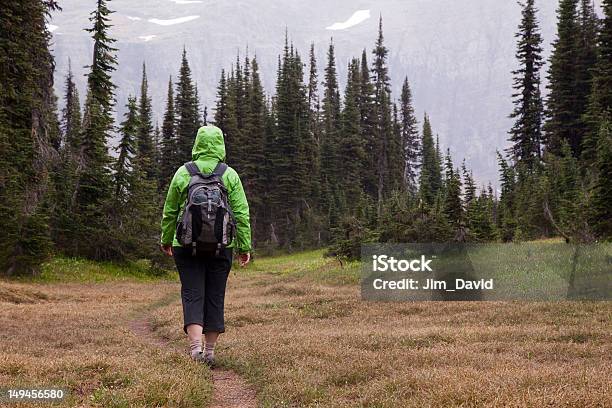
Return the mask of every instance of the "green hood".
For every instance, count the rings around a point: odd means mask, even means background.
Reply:
[[[210,126],[204,126],[199,129],[196,137],[192,151],[192,160],[213,159],[217,161],[224,161],[226,156],[226,155],[223,133],[219,127],[208,125]]]

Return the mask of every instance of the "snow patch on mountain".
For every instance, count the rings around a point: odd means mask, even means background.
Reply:
[[[134,21],[138,21],[142,19],[139,17],[130,16],[126,16],[129,20]]]
[[[203,3],[203,1],[199,0],[169,0],[177,4],[181,5],[190,4],[194,4]]]
[[[51,24],[48,24],[47,27],[48,31],[52,33],[52,32],[56,31],[59,27],[59,26]]]
[[[359,10],[353,13],[353,15],[344,22],[336,22],[330,26],[326,27],[327,30],[344,30],[359,24],[371,17],[369,8],[368,10]]]
[[[179,24],[191,21],[200,18],[200,17],[201,16],[198,15],[194,16],[189,16],[172,19],[163,20],[154,18],[154,19],[147,20],[151,23],[163,26],[167,26]]]
[[[139,36],[138,38],[143,40],[144,42],[148,42],[152,40],[156,37],[158,37],[155,35],[148,35],[144,36]]]

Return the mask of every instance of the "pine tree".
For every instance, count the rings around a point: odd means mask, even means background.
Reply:
[[[364,163],[362,170],[363,176],[363,188],[367,196],[373,199],[377,197],[377,186],[378,180],[376,176],[376,171],[377,159],[375,154],[376,148],[376,140],[374,136],[375,122],[374,87],[371,81],[370,70],[368,63],[366,50],[362,50],[360,74],[361,75],[359,104],[360,112],[360,121],[361,137],[367,159]]]
[[[147,162],[149,165],[145,167],[145,174],[148,179],[154,179],[157,175],[157,169],[155,165],[155,147],[153,143],[152,107],[152,102],[148,92],[148,83],[145,63],[143,63],[140,97],[140,102],[138,110],[139,123],[137,137],[136,150],[138,155],[142,157],[143,161]]]
[[[612,183],[609,181],[612,180],[612,126],[608,115],[605,115],[600,129],[597,146],[597,156],[595,164],[597,175],[596,181],[593,190],[592,207],[593,211],[591,221],[597,236],[604,240],[612,241]]]
[[[225,132],[227,125],[229,112],[228,111],[228,100],[227,102],[228,95],[227,84],[225,71],[226,70],[222,69],[220,78],[219,83],[217,89],[217,95],[215,111],[214,120],[214,124]]]
[[[382,209],[382,201],[384,197],[402,186],[404,168],[402,154],[402,148],[400,130],[397,124],[397,113],[392,103],[390,87],[390,81],[387,64],[388,50],[384,44],[384,40],[381,17],[379,23],[379,31],[375,47],[372,52],[374,56],[373,66],[371,70],[374,89],[374,107],[373,124],[374,148],[375,172],[377,179],[376,193],[378,204],[379,216]]]
[[[322,125],[321,158],[321,170],[323,181],[326,189],[331,190],[336,186],[339,171],[337,148],[341,124],[340,120],[341,110],[341,106],[335,59],[335,49],[332,41],[329,46],[327,56],[327,64],[325,69],[323,86],[324,88],[322,104]]]
[[[303,211],[306,206],[304,198],[309,190],[310,164],[305,154],[307,150],[309,123],[309,111],[306,86],[303,81],[303,66],[300,55],[286,41],[284,52],[279,69],[274,113],[276,125],[273,137],[267,140],[268,166],[268,183],[275,186],[274,191],[269,193],[269,200],[276,213],[274,219],[269,220],[281,242],[289,246],[294,245],[297,231],[300,227]]]
[[[78,90],[75,84],[70,61],[69,62],[69,69],[65,81],[65,94],[64,98],[65,102],[65,106],[62,112],[62,118],[61,125],[64,143],[71,150],[76,153],[81,145],[80,137],[82,117]]]
[[[21,2],[3,2],[0,6],[0,19],[2,27],[0,34],[0,209],[2,216],[0,220],[0,274],[32,274],[38,272],[38,265],[46,259],[50,249],[50,240],[48,223],[49,191],[51,187],[48,174],[56,153],[53,147],[57,145],[55,123],[55,97],[53,93],[53,59],[49,50],[50,35],[46,24],[51,12],[59,9],[55,1],[26,0]]]
[[[407,76],[403,83],[400,100],[400,113],[401,139],[403,151],[403,180],[406,191],[415,197],[418,189],[417,178],[418,162],[420,150],[418,125],[412,102],[412,96]]]
[[[120,126],[121,139],[116,149],[118,153],[117,160],[114,165],[114,189],[115,187],[114,198],[116,203],[115,208],[119,208],[127,202],[132,179],[132,169],[134,156],[137,150],[142,125],[140,119],[136,97],[129,96],[123,121]],[[142,108],[142,102],[140,108]]]
[[[174,108],[174,98],[172,86],[172,78],[170,77],[168,85],[166,107],[162,126],[162,130],[160,170],[160,181],[159,179],[160,191],[163,192],[170,181],[174,173],[180,164],[177,159],[176,141],[175,126],[176,120]]]
[[[196,91],[192,81],[191,72],[187,58],[186,50],[183,51],[181,64],[178,81],[176,85],[175,104],[175,130],[177,147],[176,152],[176,161],[182,164],[191,160],[191,153],[194,141],[198,130],[197,123],[199,114],[196,108]]]
[[[513,240],[516,228],[515,200],[516,180],[516,175],[513,167],[509,165],[502,155],[498,152],[498,159],[500,170],[500,175],[501,193],[499,201],[498,218],[498,227],[501,239],[504,243]]]
[[[311,169],[312,173],[311,180],[311,191],[309,199],[313,206],[320,206],[321,201],[321,188],[319,175],[321,171],[321,140],[322,136],[321,121],[321,106],[318,88],[318,79],[317,62],[315,52],[314,43],[310,46],[309,65],[308,99],[309,111],[309,137],[311,141],[311,148],[309,154],[311,158]]]
[[[445,159],[445,190],[444,213],[453,230],[457,230],[460,226],[463,220],[463,210],[461,198],[461,179],[458,170],[454,170],[452,160],[449,149],[447,152]]]
[[[266,191],[264,163],[266,159],[265,149],[266,129],[266,99],[260,77],[259,67],[255,56],[249,64],[249,80],[247,84],[249,98],[245,126],[245,133],[248,137],[248,153],[242,166],[241,176],[243,184],[247,193],[251,210],[251,222],[255,240],[261,237],[259,223],[264,211],[264,195]]]
[[[553,42],[553,52],[550,59],[550,67],[548,75],[549,82],[548,87],[550,92],[547,101],[547,121],[545,125],[547,151],[559,155],[563,139],[567,140],[570,145],[575,156],[580,154],[582,141],[581,124],[581,113],[578,106],[577,89],[577,65],[580,28],[577,19],[577,6],[578,0],[561,0],[558,11],[557,39]]]
[[[382,15],[379,21],[379,29],[378,36],[375,47],[372,52],[374,56],[373,65],[371,71],[373,76],[374,94],[374,139],[374,156],[376,161],[376,165],[377,187],[376,185],[378,208],[378,217],[381,217],[383,199],[385,191],[390,190],[385,183],[392,186],[394,185],[394,174],[390,174],[389,170],[390,166],[390,152],[393,146],[392,138],[394,134],[392,119],[390,89],[390,81],[387,64],[388,50],[384,44],[384,38],[382,26]]]
[[[581,134],[581,144],[578,151],[581,153],[585,138],[589,130],[589,126],[587,114],[589,101],[590,96],[592,92],[593,78],[593,73],[597,60],[597,39],[599,24],[594,8],[593,0],[580,0],[579,12],[578,16],[579,32],[577,51],[577,60],[575,64],[576,70],[576,113],[580,115],[577,127],[577,132]]]
[[[222,128],[225,138],[226,153],[228,160],[236,166],[238,171],[241,171],[240,166],[240,152],[238,151],[240,148],[240,130],[238,120],[238,104],[242,102],[238,100],[240,92],[237,91],[237,85],[236,74],[233,67],[227,80],[227,109],[224,127]]]
[[[525,164],[530,170],[541,160],[541,152],[543,104],[540,92],[540,69],[543,65],[542,56],[542,39],[539,29],[539,24],[536,16],[537,10],[534,5],[535,0],[528,0],[523,5],[522,20],[519,26],[519,31],[515,36],[518,40],[516,57],[520,65],[519,69],[513,71],[514,79],[514,110],[510,116],[515,122],[510,132],[510,141],[512,145],[509,150],[515,162]]]
[[[604,0],[602,6],[604,14],[601,24],[601,29],[598,37],[597,60],[593,72],[592,92],[589,99],[589,103],[587,113],[585,118],[588,126],[588,131],[584,141],[584,158],[587,164],[594,164],[597,154],[597,143],[602,119],[606,113],[612,113],[612,0]]]
[[[441,177],[438,153],[437,153],[433,138],[433,134],[428,116],[425,114],[423,125],[422,137],[421,142],[422,150],[420,166],[421,170],[419,182],[419,188],[420,198],[423,204],[427,206],[433,205],[436,197],[440,190],[442,182]]]
[[[79,223],[79,234],[75,235],[71,253],[98,259],[116,256],[116,252],[107,245],[107,241],[93,241],[89,238],[93,236],[103,239],[110,239],[108,218],[110,199],[112,195],[112,183],[110,171],[111,158],[108,153],[106,143],[113,128],[114,85],[111,79],[111,75],[116,65],[115,48],[111,47],[115,40],[108,36],[110,16],[111,12],[108,8],[105,0],[98,0],[96,9],[92,13],[90,19],[94,26],[87,30],[93,37],[93,59],[87,79],[88,90],[83,121],[82,144],[81,148],[83,165],[79,177],[76,195],[75,221]]]
[[[342,165],[342,170],[339,174],[340,184],[339,188],[343,191],[348,207],[354,210],[359,203],[362,189],[362,178],[361,168],[362,164],[366,159],[364,147],[361,139],[359,102],[360,90],[360,63],[358,59],[353,59],[350,63],[348,69],[348,76],[344,99],[344,109],[342,113],[342,128],[337,148],[338,156]]]

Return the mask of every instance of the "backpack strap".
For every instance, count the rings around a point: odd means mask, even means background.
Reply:
[[[222,162],[218,162],[214,170],[213,170],[212,174],[217,176],[220,178],[221,178],[227,169],[228,167],[226,163]]]
[[[192,161],[185,163],[184,166],[192,177],[200,173],[200,171],[196,164]]]

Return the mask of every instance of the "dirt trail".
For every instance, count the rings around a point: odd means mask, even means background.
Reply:
[[[212,370],[213,388],[213,400],[209,408],[254,408],[257,406],[256,401],[256,394],[253,388],[239,375],[234,371],[222,368],[216,368]],[[131,331],[140,337],[147,340],[149,343],[158,347],[173,347],[178,353],[186,353],[178,347],[172,346],[170,342],[156,335],[152,329],[151,324],[145,317],[141,317],[130,322],[130,327]]]

